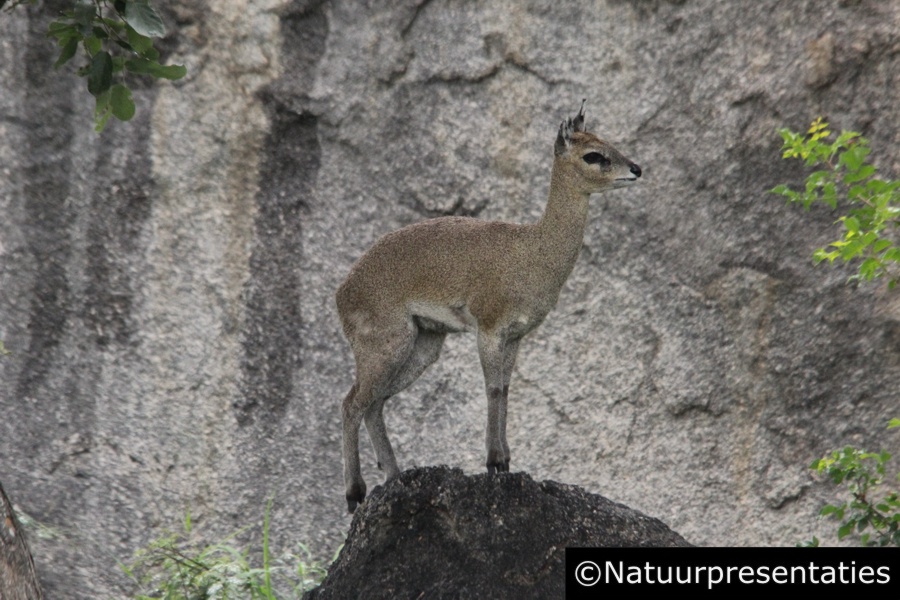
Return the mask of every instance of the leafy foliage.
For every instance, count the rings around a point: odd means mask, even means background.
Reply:
[[[856,532],[863,546],[900,546],[900,498],[897,491],[885,488],[885,466],[892,456],[887,452],[870,452],[847,446],[813,462],[809,467],[821,475],[827,475],[836,485],[845,485],[850,494],[850,499],[838,505],[827,505],[821,509],[820,516],[835,518],[841,522],[838,529],[838,538],[842,539]],[[900,427],[900,419],[894,418],[889,421],[888,428]],[[805,546],[816,546],[820,540],[815,538]],[[900,482],[900,472],[896,479]]]
[[[280,597],[276,593],[279,584],[290,590],[290,598],[299,598],[305,590],[317,585],[325,575],[327,569],[310,561],[310,552],[304,545],[298,545],[298,553],[287,553],[277,558],[270,556],[269,535],[269,517],[271,506],[269,501],[263,526],[263,567],[255,567],[251,564],[249,548],[239,549],[229,543],[240,531],[219,543],[203,546],[191,542],[192,528],[190,514],[185,517],[183,532],[167,534],[137,552],[133,564],[123,567],[126,573],[139,583],[143,591],[136,596],[136,600],[224,600],[230,598],[247,598],[251,600],[275,600]]]
[[[61,51],[54,67],[58,68],[68,63],[81,49],[86,61],[77,71],[78,75],[86,78],[87,89],[95,99],[95,115],[96,131],[102,131],[112,116],[126,122],[134,116],[136,109],[125,75],[147,75],[160,79],[176,80],[185,76],[187,70],[181,65],[162,65],[159,61],[160,56],[151,39],[165,36],[165,28],[162,19],[148,0],[75,0],[72,9],[62,13],[60,17],[49,25],[48,36],[55,38]]]
[[[838,208],[839,198],[849,203],[849,212],[838,220],[843,226],[843,234],[841,238],[815,251],[813,257],[817,263],[827,260],[832,263],[839,258],[844,262],[859,261],[858,272],[851,279],[870,281],[885,276],[891,289],[895,287],[900,276],[897,268],[900,263],[900,250],[891,236],[900,226],[900,180],[883,179],[876,177],[876,168],[865,161],[870,153],[869,142],[854,131],[844,131],[832,142],[827,123],[820,117],[814,121],[805,135],[794,132],[787,128],[778,130],[783,140],[783,157],[803,160],[806,166],[819,168],[808,175],[804,190],[795,190],[785,185],[776,186],[772,192],[786,197],[789,202],[802,204],[807,211],[814,203],[821,202],[834,209]]]
[[[876,167],[866,162],[870,150],[868,141],[856,132],[844,131],[832,142],[827,123],[820,117],[815,120],[805,134],[796,133],[787,128],[779,130],[783,143],[783,159],[802,159],[807,167],[820,167],[807,176],[804,189],[799,191],[784,185],[775,186],[772,192],[786,197],[789,202],[802,204],[806,210],[819,201],[836,210],[842,204],[849,204],[848,213],[837,220],[844,225],[842,238],[813,253],[816,262],[841,260],[845,262],[859,261],[858,273],[850,279],[870,281],[879,277],[887,278],[890,290],[897,286],[900,251],[891,237],[900,225],[900,181],[876,178]],[[820,475],[827,476],[837,485],[845,485],[851,497],[841,504],[827,505],[821,509],[820,516],[839,519],[838,535],[839,540],[856,533],[863,546],[900,545],[900,498],[897,491],[885,486],[886,465],[892,456],[886,451],[872,452],[848,446],[813,462],[809,467]],[[900,419],[894,418],[888,422],[888,429],[900,427]],[[814,537],[801,546],[819,546],[819,539]]]

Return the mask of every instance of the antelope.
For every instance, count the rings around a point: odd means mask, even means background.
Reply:
[[[487,396],[486,465],[489,474],[509,471],[510,452],[506,437],[507,403],[510,380],[521,338],[541,324],[554,306],[579,254],[587,221],[590,194],[630,186],[640,178],[642,169],[607,142],[584,130],[584,100],[576,117],[562,121],[556,137],[548,200],[542,217],[534,224],[491,222],[469,217],[447,216],[421,221],[383,236],[357,261],[335,295],[343,331],[351,346],[356,366],[355,380],[342,405],[344,477],[348,507],[351,514],[366,495],[366,487],[360,471],[359,430],[363,420],[386,482],[400,473],[385,427],[383,409],[386,400],[414,382],[438,358],[446,334],[475,330]]]

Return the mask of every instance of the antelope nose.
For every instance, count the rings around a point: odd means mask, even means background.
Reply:
[[[630,168],[630,172],[634,174],[636,177],[640,177],[642,173],[641,169],[639,165],[634,163],[631,163]]]

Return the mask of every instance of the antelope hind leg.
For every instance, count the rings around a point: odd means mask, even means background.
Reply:
[[[415,332],[412,322],[404,322],[394,327],[384,327],[379,330],[386,333],[381,338],[386,342],[365,344],[374,340],[360,340],[353,346],[356,359],[356,382],[342,404],[344,475],[348,510],[352,513],[365,496],[366,487],[361,474],[359,452],[359,430],[362,420],[369,415],[375,435],[376,451],[380,460],[390,455],[390,461],[395,463],[384,429],[381,407],[387,397],[391,382],[407,361],[414,348]]]
[[[398,475],[400,471],[386,431],[383,415],[383,407],[386,399],[405,389],[419,377],[427,367],[437,360],[446,334],[442,333],[419,329],[415,341],[412,352],[401,368],[394,374],[383,398],[375,401],[365,413],[366,428],[376,454],[379,468],[384,471],[386,481]]]

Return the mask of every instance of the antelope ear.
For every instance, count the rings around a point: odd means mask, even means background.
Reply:
[[[555,153],[557,156],[566,152],[571,146],[571,139],[574,132],[585,132],[584,117],[584,108],[586,100],[584,98],[579,112],[574,119],[568,118],[561,123],[555,145]]]
[[[571,137],[575,130],[574,128],[574,124],[571,118],[568,118],[561,123],[559,129],[555,144],[555,155],[559,156],[567,152],[571,145]]]
[[[586,99],[583,99],[581,107],[578,115],[574,118],[573,122],[574,130],[580,132],[585,132],[585,117],[584,110]]]

